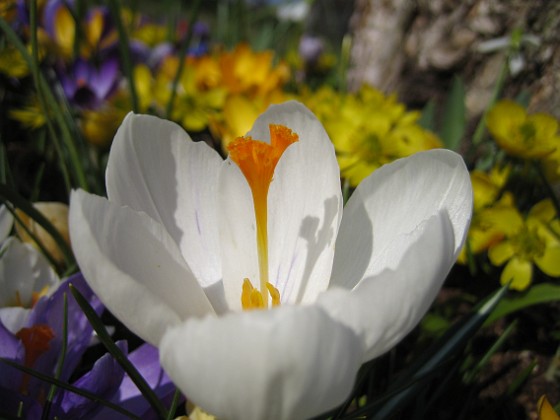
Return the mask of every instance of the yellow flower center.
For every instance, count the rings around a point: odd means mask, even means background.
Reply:
[[[541,257],[544,253],[546,246],[536,229],[529,229],[528,227],[524,227],[520,232],[511,239],[517,256],[521,256],[528,260],[532,260],[536,258]]]
[[[286,127],[281,125],[270,124],[269,128],[270,132],[270,144],[257,140],[253,140],[250,136],[239,137],[229,144],[227,148],[231,159],[236,163],[246,178],[252,193],[256,222],[256,236],[258,255],[260,283],[260,290],[255,290],[249,280],[245,279],[242,292],[242,303],[243,309],[268,308],[268,295],[271,294],[273,307],[276,295],[277,304],[280,300],[278,291],[269,283],[268,270],[268,246],[267,223],[267,200],[269,188],[272,181],[275,168],[280,158],[289,145],[297,141],[299,136]],[[258,302],[262,301],[262,307]],[[271,291],[270,287],[275,290]]]

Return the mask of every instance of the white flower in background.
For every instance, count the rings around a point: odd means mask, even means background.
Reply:
[[[9,236],[14,220],[12,215],[3,204],[0,208],[0,323],[14,334],[22,327],[31,309],[40,297],[49,293],[51,287],[59,283],[58,277],[44,256],[31,245],[22,243],[17,237]]]
[[[342,215],[342,201],[338,167],[333,147],[319,120],[300,103],[292,102],[271,107],[257,120],[251,132],[231,144],[229,158],[224,160],[204,143],[194,143],[178,125],[154,117],[129,114],[116,134],[110,154],[106,177],[108,200],[79,190],[72,193],[70,211],[70,232],[76,258],[89,284],[107,307],[136,334],[159,348],[163,366],[188,399],[219,418],[235,419],[296,419],[317,415],[340,404],[350,393],[358,366],[390,349],[414,327],[428,309],[461,248],[471,218],[472,194],[469,175],[460,156],[447,150],[426,151],[383,167],[364,180],[352,195]]]

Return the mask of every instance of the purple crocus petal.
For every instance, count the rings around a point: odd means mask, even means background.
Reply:
[[[24,350],[20,340],[16,338],[13,334],[0,323],[0,357],[22,364],[24,354]],[[21,380],[21,372],[14,368],[0,361],[0,388],[7,388],[14,387],[14,384],[19,384]],[[0,393],[0,400],[4,400],[2,392]]]
[[[43,409],[39,403],[29,396],[22,395],[16,390],[1,386],[0,387],[0,418],[11,418],[34,419],[40,419]]]
[[[112,57],[105,60],[98,69],[93,69],[89,82],[89,86],[96,96],[97,100],[102,101],[106,99],[116,88],[118,84],[119,74],[119,64],[117,58]]]
[[[85,298],[99,315],[103,311],[103,305],[94,295],[81,274],[77,274],[63,281],[54,293],[46,299],[39,299],[28,320],[28,325],[49,325],[52,329],[55,336],[51,342],[49,350],[39,357],[34,368],[44,372],[51,372],[58,359],[62,343],[64,315],[63,306],[64,295],[67,294],[68,310],[67,351],[61,379],[67,380],[78,364],[92,337],[93,329],[69,290],[69,284],[73,285]]]
[[[162,368],[159,362],[159,353],[156,347],[146,343],[139,347],[129,355],[129,359],[146,381],[162,402],[170,401],[174,393],[176,388]],[[111,401],[117,404],[123,408],[139,416],[143,419],[157,419],[158,417],[128,375],[125,374],[118,392]],[[116,420],[126,419],[127,417],[118,414],[107,408],[103,408],[95,418],[99,420],[109,418]]]
[[[124,371],[120,365],[111,354],[107,353],[96,361],[91,370],[73,383],[73,386],[90,392],[106,400],[110,400],[118,389],[123,379]],[[67,418],[83,418],[92,416],[95,412],[100,410],[102,406],[91,400],[74,393],[67,391],[60,394],[60,396],[54,404],[58,417]],[[126,341],[120,341],[115,344],[126,354],[127,352],[127,345]],[[113,418],[112,414],[105,418]]]

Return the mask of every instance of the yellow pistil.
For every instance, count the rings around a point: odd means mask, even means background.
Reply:
[[[267,207],[267,198],[269,189],[277,163],[287,147],[298,140],[298,135],[294,133],[286,126],[271,124],[269,127],[271,140],[270,144],[258,140],[254,140],[249,136],[237,138],[227,146],[230,158],[236,163],[244,175],[252,192],[256,221],[256,235],[259,265],[260,285],[260,295],[263,300],[264,308],[268,307],[268,301],[267,292],[269,292],[268,263]],[[244,283],[242,296],[245,296],[245,283]],[[271,294],[274,304],[274,293]]]
[[[243,310],[264,309],[267,307],[266,303],[268,300],[268,296],[257,289],[255,289],[249,279],[245,278],[243,283],[242,290],[241,301]],[[266,289],[271,298],[273,308],[274,307],[280,305],[280,295],[278,290],[270,283],[266,283]]]

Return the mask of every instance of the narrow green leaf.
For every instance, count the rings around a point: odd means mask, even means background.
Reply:
[[[0,358],[0,362],[4,363],[10,366],[36,378],[44,382],[52,384],[57,387],[81,396],[111,409],[133,419],[140,419],[139,417],[118,405],[106,400],[101,397],[86,390],[77,387],[32,369],[21,365],[11,360],[1,357]]]
[[[202,2],[201,0],[196,0],[194,4],[192,5],[187,35],[184,41],[178,56],[179,64],[174,78],[172,84],[170,98],[166,107],[166,116],[169,118],[173,109],[180,77],[183,71],[185,60],[192,37],[194,25],[198,16]]]
[[[123,368],[158,415],[161,418],[167,418],[167,410],[142,376],[128,359],[113,341],[106,329],[103,323],[95,311],[77,289],[71,283],[69,287],[72,294],[88,319],[92,327],[95,331],[100,341]]]
[[[428,130],[435,131],[435,100],[431,100],[423,107],[420,119],[418,120],[418,124],[422,127]]]
[[[560,301],[560,285],[549,283],[543,283],[532,286],[529,290],[522,294],[517,294],[503,298],[491,314],[486,322],[488,324],[493,322],[509,314],[526,308],[530,306],[545,303],[547,302]]]
[[[431,376],[452,357],[460,351],[483,324],[498,303],[507,291],[507,287],[503,287],[492,295],[467,317],[456,325],[451,327],[445,334],[414,363],[404,372],[398,380],[394,382],[389,390],[409,384],[410,386],[390,399],[379,408],[376,402],[372,402],[372,419],[385,419],[408,403],[421,391],[424,386],[423,378]]]
[[[523,385],[530,375],[534,370],[538,363],[535,359],[530,365],[523,369],[520,373],[509,385],[506,391],[506,395],[512,395]]]
[[[139,113],[138,98],[135,83],[131,58],[130,53],[130,49],[127,32],[124,26],[120,11],[121,8],[117,0],[108,0],[109,9],[112,17],[116,24],[119,40],[119,49],[124,71],[128,84],[133,110],[135,113]]]
[[[451,150],[457,150],[465,132],[466,122],[465,97],[465,88],[462,79],[458,77],[455,77],[452,84],[451,90],[445,104],[445,106],[440,134],[445,147]]]
[[[55,379],[59,380],[61,376],[66,356],[67,351],[68,335],[68,303],[66,291],[63,295],[63,326],[62,330],[63,334],[62,346],[55,372]],[[54,399],[57,388],[56,384],[52,384],[49,390],[47,398],[46,409],[43,410],[43,419],[46,420],[49,418],[49,413],[50,405]]]
[[[502,347],[505,342],[509,337],[514,330],[517,324],[517,321],[513,321],[506,329],[498,338],[490,348],[484,355],[476,365],[473,369],[472,369],[465,375],[464,380],[467,383],[471,383],[475,378],[478,373],[488,362],[493,355]]]

